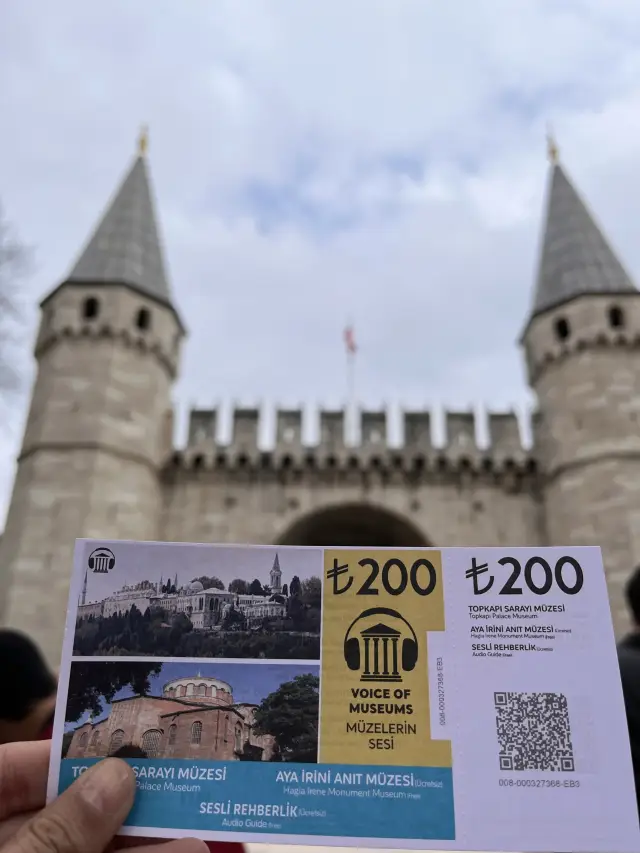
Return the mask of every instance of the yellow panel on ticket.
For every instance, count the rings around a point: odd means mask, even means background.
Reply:
[[[430,729],[429,682],[427,647],[428,633],[445,631],[441,552],[432,550],[324,550],[321,707],[320,712],[320,762],[327,763],[398,766],[451,767],[451,741],[432,740]]]

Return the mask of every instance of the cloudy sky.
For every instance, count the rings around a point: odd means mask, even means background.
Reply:
[[[640,243],[636,235],[640,189],[640,4],[633,0],[464,0],[449,4],[412,0],[250,0],[116,1],[23,0],[0,11],[0,200],[23,239],[35,247],[34,269],[21,288],[27,310],[20,348],[26,367],[24,392],[0,427],[0,520],[7,500],[33,366],[29,355],[36,316],[33,304],[65,275],[109,196],[130,164],[140,123],[150,123],[150,157],[174,294],[191,332],[176,397],[181,408],[225,402],[338,405],[347,394],[343,328],[351,317],[358,341],[357,392],[367,405],[466,407],[484,402],[497,409],[529,402],[516,342],[530,301],[546,174],[544,130],[552,122],[569,172],[590,201],[633,274],[640,268]]]

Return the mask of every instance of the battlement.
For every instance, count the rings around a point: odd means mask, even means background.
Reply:
[[[243,408],[236,408],[233,413],[233,447],[235,454],[253,456],[258,452],[259,440],[260,410],[256,408],[247,409]]]
[[[192,410],[190,414],[188,432],[188,447],[202,447],[204,450],[208,446],[216,444],[217,428],[217,412],[214,408],[213,410]]]
[[[515,412],[496,412],[481,416],[472,411],[406,411],[394,419],[386,410],[362,410],[357,413],[356,440],[349,437],[349,415],[344,409],[320,410],[306,417],[302,409],[278,409],[273,417],[257,408],[237,407],[230,413],[230,436],[224,442],[220,437],[221,417],[216,409],[193,409],[190,413],[186,448],[174,455],[175,464],[201,469],[215,467],[296,469],[300,468],[362,470],[371,468],[409,470],[511,471],[534,472],[535,466],[531,452],[523,443],[520,422]]]

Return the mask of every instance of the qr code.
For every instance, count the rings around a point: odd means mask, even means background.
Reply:
[[[495,692],[494,697],[499,753],[500,770],[509,771],[536,771],[573,772],[575,767],[567,699],[564,695],[555,693],[529,693]]]

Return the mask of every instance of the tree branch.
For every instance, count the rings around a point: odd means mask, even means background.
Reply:
[[[0,202],[0,405],[12,393],[18,390],[20,383],[20,372],[18,368],[16,347],[19,339],[18,331],[23,322],[24,314],[19,283],[28,271],[31,254],[30,250],[16,235],[5,216]]]

